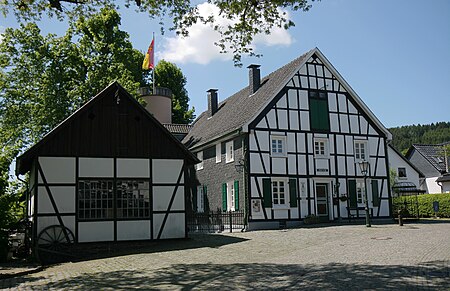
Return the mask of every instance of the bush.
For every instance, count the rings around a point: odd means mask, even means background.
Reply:
[[[434,217],[435,213],[433,207],[433,202],[438,200],[439,204],[439,211],[437,212],[437,216],[440,217],[450,218],[450,193],[444,193],[440,194],[423,194],[417,196],[419,217]],[[397,209],[404,209],[404,204],[405,200],[410,206],[411,204],[415,205],[415,196],[405,196],[401,197],[393,197],[393,205],[394,215],[397,215]]]
[[[319,217],[313,214],[309,214],[311,215],[307,215],[304,219],[304,224],[316,224],[320,222]]]

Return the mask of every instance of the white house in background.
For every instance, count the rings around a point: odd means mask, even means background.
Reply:
[[[450,155],[445,156],[443,152],[442,147],[450,144],[450,142],[445,142],[445,143],[433,145],[427,144],[413,144],[409,149],[405,157],[422,172],[425,177],[424,181],[421,185],[421,189],[426,191],[426,193],[439,193],[450,192],[449,159]]]
[[[333,221],[349,217],[364,217],[364,191],[368,193],[369,207],[373,217],[391,217],[388,156],[387,141],[391,139],[391,134],[382,124],[332,65],[319,49],[315,48],[261,79],[258,65],[249,66],[249,85],[218,104],[217,99],[217,90],[208,90],[208,110],[200,115],[183,141],[196,156],[203,160],[202,167],[197,167],[197,176],[200,186],[195,188],[193,198],[201,192],[201,203],[207,203],[196,209],[215,209],[220,208],[224,211],[235,211],[243,209],[248,220],[250,229],[295,225],[310,215],[316,215],[323,221]],[[370,165],[367,181],[363,176],[357,163],[363,160],[369,161]],[[237,173],[235,167],[244,170]]]
[[[28,215],[32,223],[32,238],[35,246],[50,246],[65,243],[103,242],[137,240],[154,240],[187,237],[185,200],[188,182],[187,169],[198,161],[170,132],[115,81],[60,124],[18,158],[16,165],[16,174],[29,173]]]
[[[412,183],[419,190],[422,182],[423,183],[425,177],[421,171],[419,170],[407,159],[391,145],[389,143],[388,148],[388,153],[390,169],[395,170],[397,175],[397,181],[400,183]]]

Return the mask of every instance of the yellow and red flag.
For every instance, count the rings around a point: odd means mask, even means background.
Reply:
[[[142,69],[145,70],[149,70],[154,68],[154,38],[153,38],[151,43],[146,54],[142,65]]]

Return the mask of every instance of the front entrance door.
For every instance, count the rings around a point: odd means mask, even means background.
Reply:
[[[328,184],[326,183],[317,183],[316,186],[316,194],[317,214],[318,216],[320,221],[329,221],[329,211],[328,204],[329,206],[328,199]]]

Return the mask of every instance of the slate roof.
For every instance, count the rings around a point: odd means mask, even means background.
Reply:
[[[446,165],[442,151],[442,146],[450,144],[450,142],[447,142],[439,144],[434,145],[426,144],[413,144],[406,155],[409,159],[414,149],[420,154],[437,170],[441,173],[447,172]],[[447,157],[448,161],[448,164],[450,164],[450,157]]]
[[[260,88],[252,95],[250,95],[249,85],[228,98],[219,103],[217,112],[209,119],[207,111],[201,113],[194,123],[192,128],[188,135],[183,139],[183,143],[190,148],[199,146],[204,144],[228,133],[238,130],[261,110],[266,103],[278,93],[281,88],[288,82],[287,78],[292,76],[298,70],[300,65],[306,60],[309,54],[314,49],[309,51],[277,70],[262,78]]]
[[[351,93],[355,100],[371,118],[385,134],[389,141],[392,137],[391,134],[376,117],[333,67],[323,55],[318,48],[314,48],[299,57],[261,79],[261,84],[257,91],[251,95],[249,85],[228,98],[219,103],[217,112],[210,118],[207,111],[201,113],[192,125],[192,129],[182,141],[186,146],[192,150],[201,147],[206,144],[229,134],[236,133],[241,130],[246,130],[246,127],[268,103],[273,98],[278,94],[294,75],[313,53],[317,53],[321,56],[321,60],[327,64],[339,80],[348,86],[347,90]]]
[[[449,182],[450,180],[450,173],[445,173],[447,174],[444,174],[437,179],[436,182]]]

